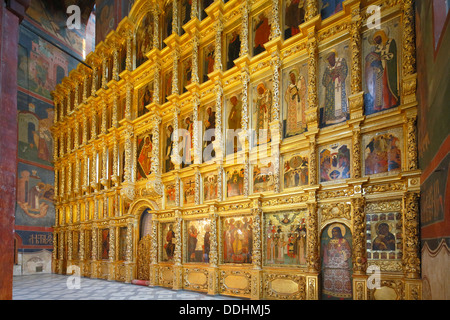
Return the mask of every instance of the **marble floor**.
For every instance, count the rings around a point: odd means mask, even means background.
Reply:
[[[208,295],[205,293],[181,290],[177,291],[161,287],[153,287],[110,281],[99,279],[94,279],[81,277],[78,285],[70,276],[55,274],[39,274],[33,275],[14,276],[13,281],[13,300],[242,300],[237,298],[220,295]]]

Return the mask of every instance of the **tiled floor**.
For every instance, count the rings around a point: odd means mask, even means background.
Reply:
[[[203,293],[183,290],[177,291],[160,287],[151,287],[97,279],[84,278],[80,278],[79,289],[75,288],[70,289],[75,283],[69,276],[54,274],[41,274],[35,275],[15,276],[13,280],[13,300],[240,300],[236,298],[219,295],[212,296]]]

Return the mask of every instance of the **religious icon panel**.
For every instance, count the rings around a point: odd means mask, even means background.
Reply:
[[[319,55],[319,75],[318,84],[320,116],[320,127],[326,127],[332,125],[341,123],[349,119],[348,97],[350,93],[350,70],[349,66],[350,60],[350,51],[348,42],[343,42],[335,46],[331,49],[325,51]]]
[[[238,196],[240,196],[244,194],[244,170],[245,170],[243,166],[233,166],[235,167],[230,167],[225,170],[226,174],[226,189],[227,193],[226,193],[228,198]]]
[[[306,265],[306,253],[307,249],[306,244],[306,214],[305,210],[300,212],[281,212],[266,214],[264,216],[265,222],[264,227],[265,245],[264,260],[266,265],[287,265],[302,266]]]
[[[306,131],[307,127],[305,112],[308,106],[308,90],[307,86],[308,82],[308,66],[307,62],[302,62],[291,67],[284,69],[282,73],[283,103],[283,135],[285,138],[300,134]]]
[[[401,128],[389,129],[391,130],[363,136],[362,143],[364,157],[363,166],[363,171],[365,175],[378,175],[376,176],[394,174],[400,172],[402,167],[403,133]]]
[[[226,154],[232,154],[242,150],[241,144],[239,140],[239,134],[242,128],[241,124],[242,114],[242,95],[240,92],[236,92],[225,97],[225,101],[226,111],[225,113],[226,117]]]
[[[240,36],[240,29],[236,28],[226,35],[226,68],[228,70],[235,66],[234,61],[235,59],[239,58],[240,52],[241,43]]]
[[[140,23],[139,27],[136,33],[136,67],[138,67],[148,59],[145,54],[151,50],[153,43],[152,44],[153,36],[153,16],[150,11],[144,17]]]
[[[301,186],[308,185],[309,181],[309,165],[308,152],[298,153],[288,154],[283,157],[283,175],[284,189],[287,189]]]
[[[345,225],[341,223],[335,223],[326,226],[322,232],[321,241],[321,257],[322,275],[323,279],[322,284],[322,299],[326,300],[337,299],[352,299],[352,237],[350,229]]]
[[[138,98],[137,115],[135,116],[139,117],[149,112],[149,110],[145,107],[152,103],[153,99],[153,82],[148,83],[138,90]]]
[[[177,201],[176,200],[177,193],[176,192],[176,184],[173,182],[172,182],[165,185],[165,202],[166,208],[176,206]]]
[[[305,9],[306,9],[304,0],[283,0],[284,32],[284,39],[287,39],[299,33],[300,32],[299,25],[305,21]]]
[[[399,19],[394,19],[381,25],[381,29],[371,29],[364,33],[362,39],[363,43],[362,47],[363,63],[363,78],[365,114],[368,115],[393,108],[400,104],[399,87],[399,68],[401,55],[400,51],[401,47],[401,39],[399,35]]]
[[[253,235],[253,219],[249,217],[236,216],[238,217],[233,217],[222,219],[223,259],[223,263],[237,263],[241,264],[246,263],[252,263]]]
[[[196,188],[195,179],[194,177],[190,177],[182,180],[183,190],[183,204],[186,205],[190,205],[195,204],[195,198]]]
[[[203,200],[206,201],[213,200],[217,199],[219,186],[218,183],[218,177],[216,173],[208,173],[203,176]]]
[[[211,241],[211,232],[210,221],[206,219],[202,219],[200,220],[194,220],[186,221],[186,236],[187,238],[185,243],[187,244],[186,257],[186,262],[209,263],[209,257]]]
[[[273,89],[272,84],[272,78],[266,78],[255,83],[252,87],[253,106],[252,109],[252,127],[253,131],[252,138],[252,146],[256,146],[263,145],[271,141],[271,137],[269,125],[272,120]]]
[[[266,9],[266,10],[259,13],[254,17],[252,19],[252,31],[253,47],[252,45],[253,51],[253,57],[265,51],[264,44],[269,41],[271,29],[271,25],[270,21],[271,11],[270,9]]]
[[[202,148],[203,160],[204,162],[212,160],[215,156],[216,152],[213,145],[213,141],[215,141],[216,119],[216,107],[214,101],[201,108],[200,115],[203,136],[202,143]]]
[[[153,140],[151,134],[146,134],[137,138],[137,145],[137,180],[145,179],[148,178],[151,173],[152,154],[153,146]]]
[[[162,235],[161,241],[162,247],[160,251],[160,257],[161,261],[165,262],[169,262],[173,261],[175,252],[175,246],[177,245],[176,241],[175,226],[175,222],[160,223],[161,231],[161,237]]]
[[[275,186],[274,175],[274,164],[271,162],[264,163],[262,162],[257,164],[253,165],[253,193],[257,193],[264,192],[273,191]]]
[[[320,182],[326,182],[333,181],[350,178],[351,163],[350,160],[350,142],[339,142],[324,146],[319,148],[319,155],[320,177]]]
[[[370,260],[386,260],[388,261],[401,260],[402,256],[402,237],[401,214],[400,212],[379,212],[375,213],[366,214],[367,227],[367,231],[366,235],[367,239],[367,258]]]
[[[193,135],[194,131],[193,128],[194,124],[193,121],[193,117],[192,113],[182,117],[181,123],[181,127],[179,131],[179,137],[180,143],[178,144],[181,161],[181,168],[187,167],[194,162],[193,141]]]

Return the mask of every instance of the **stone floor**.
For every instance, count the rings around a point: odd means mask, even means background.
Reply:
[[[79,288],[70,276],[55,274],[40,274],[36,275],[13,276],[13,300],[242,300],[237,298],[220,295],[213,296],[198,292],[181,290],[177,291],[166,288],[158,287],[151,287],[97,279],[85,278],[79,278]]]

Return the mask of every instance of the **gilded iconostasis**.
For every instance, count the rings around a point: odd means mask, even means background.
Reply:
[[[130,11],[85,59],[87,65],[79,64],[52,92],[55,104],[53,131],[55,167],[55,238],[53,254],[54,272],[63,273],[68,265],[79,265],[83,276],[129,282],[137,278],[155,285],[256,299],[422,299],[418,230],[420,178],[417,149],[416,56],[413,1],[316,1],[308,0],[264,1],[181,1],[136,1]]]

